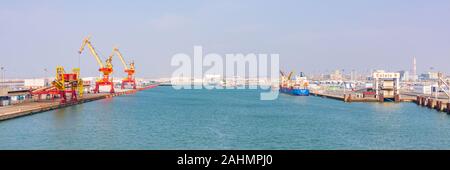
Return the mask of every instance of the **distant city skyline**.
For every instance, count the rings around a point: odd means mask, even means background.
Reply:
[[[81,55],[77,53],[83,38],[88,35],[92,36],[92,42],[103,60],[110,54],[113,46],[117,45],[127,61],[135,60],[136,64],[136,73],[138,77],[149,78],[169,77],[176,68],[170,66],[170,58],[177,53],[192,53],[194,45],[202,45],[206,53],[217,53],[221,54],[234,53],[280,53],[280,69],[287,71],[293,70],[311,74],[331,72],[344,69],[348,74],[352,69],[361,72],[379,69],[390,71],[412,71],[413,64],[412,59],[416,57],[418,74],[430,71],[439,71],[450,74],[450,24],[448,20],[450,13],[450,1],[443,0],[429,1],[409,0],[387,1],[389,0],[371,1],[346,0],[342,1],[239,1],[235,0],[227,1],[161,1],[157,2],[139,1],[53,1],[49,0],[39,1],[4,1],[0,7],[0,66],[4,68],[5,78],[32,78],[54,76],[54,69],[58,64],[68,69],[80,66],[82,76],[99,76],[95,60],[87,51]],[[124,77],[123,68],[118,58],[113,58],[115,69],[114,77]]]

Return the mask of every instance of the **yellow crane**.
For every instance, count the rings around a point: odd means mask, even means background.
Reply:
[[[294,71],[291,71],[288,76],[287,79],[290,80],[291,80],[292,76],[294,73]]]
[[[100,67],[99,70],[103,75],[104,76],[100,79],[96,81],[96,86],[94,90],[94,93],[98,93],[99,91],[99,86],[110,86],[110,93],[114,93],[114,85],[112,79],[109,78],[109,75],[113,72],[112,57],[111,55],[107,60],[106,58],[105,64],[103,64],[99,56],[95,50],[91,42],[90,41],[90,36],[89,36],[85,38],[84,39],[79,51],[79,54],[81,54],[86,46],[88,47],[92,55],[93,55],[97,62]]]
[[[123,79],[122,78],[122,83],[121,88],[124,89],[126,83],[127,84],[131,84],[133,87],[133,89],[136,89],[136,82],[134,76],[135,70],[134,61],[133,61],[129,64],[130,66],[128,67],[121,53],[117,47],[114,47],[111,55],[110,56],[111,59],[114,54],[118,54],[117,55],[121,61],[125,69],[123,71],[127,73],[127,77]]]
[[[41,95],[49,95],[53,96],[53,100],[55,97],[55,95],[59,95],[61,104],[62,103],[66,103],[68,101],[67,98],[67,93],[71,94],[71,102],[75,102],[78,101],[78,97],[82,97],[83,95],[83,82],[80,76],[80,69],[78,68],[74,68],[71,73],[66,73],[63,67],[61,66],[57,66],[56,69],[56,73],[55,80],[51,82],[52,86],[41,89],[36,90],[32,92],[32,95],[38,95],[38,99],[41,99]]]

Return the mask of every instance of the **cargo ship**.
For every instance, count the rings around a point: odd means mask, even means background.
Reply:
[[[284,72],[280,71],[281,75],[280,92],[283,93],[296,96],[309,96],[310,92],[308,88],[308,87],[309,84],[307,79],[302,72],[300,75],[297,75],[293,78],[292,79],[293,72],[289,72],[291,73],[289,75],[285,75]]]
[[[281,87],[280,90],[283,94],[284,93],[297,96],[309,96],[309,89],[293,88],[291,88]]]

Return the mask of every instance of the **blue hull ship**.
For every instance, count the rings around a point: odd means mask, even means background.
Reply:
[[[281,87],[280,90],[281,93],[283,93],[296,96],[309,96],[310,92],[309,93],[309,89],[301,89],[291,88]]]

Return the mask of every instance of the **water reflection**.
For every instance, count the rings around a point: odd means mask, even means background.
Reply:
[[[378,112],[394,112],[400,109],[402,109],[404,104],[402,103],[387,102],[381,103],[375,102],[377,103],[367,103],[371,106]]]

